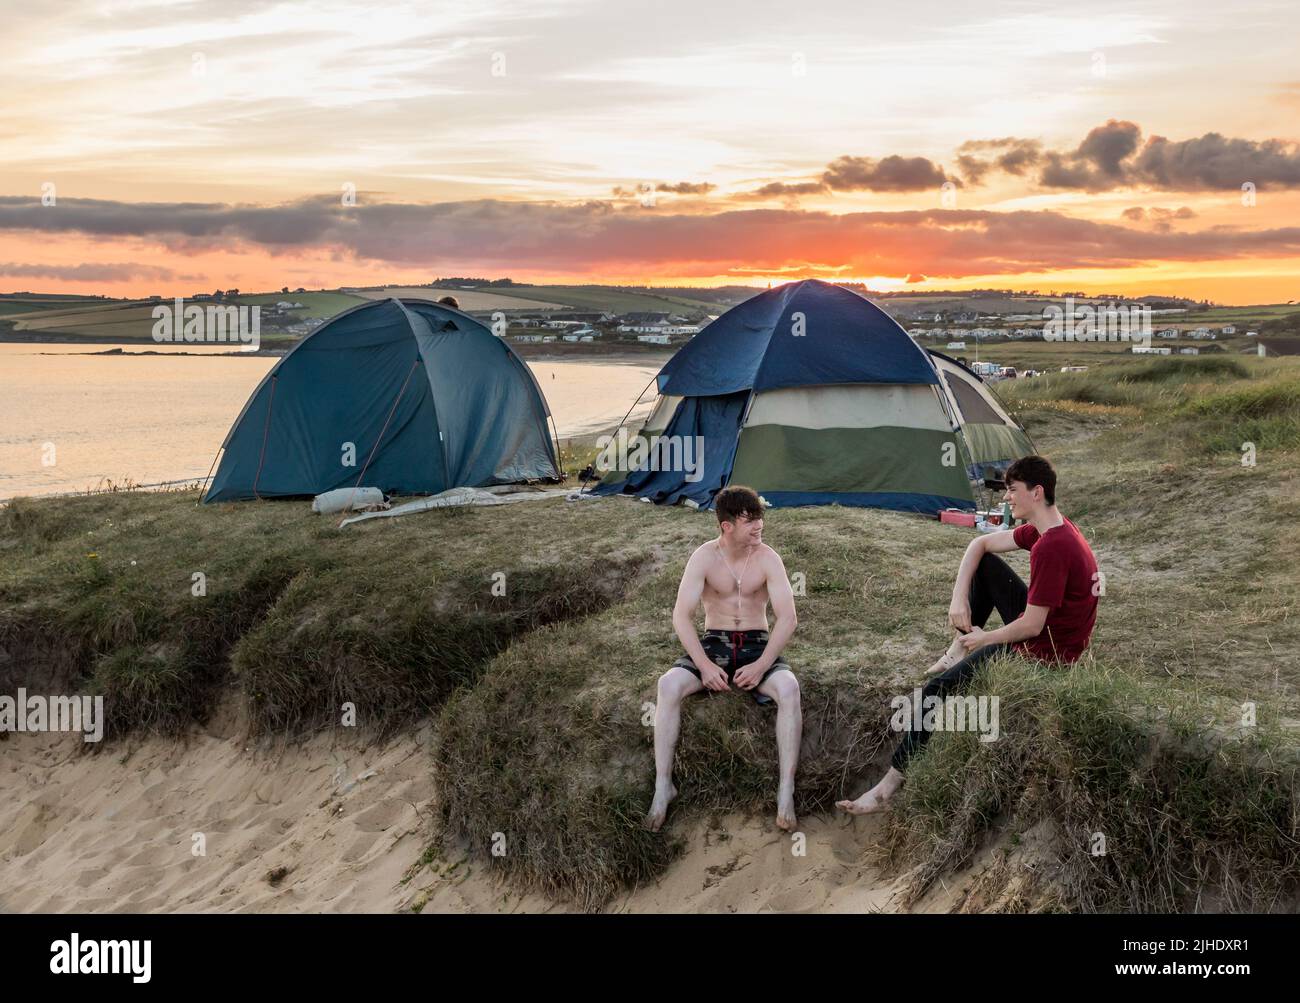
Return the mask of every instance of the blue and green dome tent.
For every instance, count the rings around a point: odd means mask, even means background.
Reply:
[[[977,376],[955,361],[926,351],[880,308],[850,289],[807,279],[769,290],[729,310],[682,347],[657,374],[659,399],[640,433],[640,437],[698,437],[703,446],[701,478],[689,481],[682,470],[648,458],[637,470],[619,470],[607,455],[599,464],[607,471],[593,494],[633,494],[667,505],[683,500],[708,508],[716,491],[730,483],[747,484],[774,506],[840,504],[932,513],[944,508],[974,509],[981,478],[999,475],[1013,459],[1034,452],[1026,433],[1000,406]]]
[[[550,411],[531,371],[503,340],[482,324],[457,310],[422,300],[394,299],[367,301],[338,315],[304,338],[272,368],[250,397],[224,441],[222,460],[204,500],[210,502],[257,498],[309,496],[360,483],[395,494],[431,494],[455,487],[559,479],[562,475],[547,424]]]

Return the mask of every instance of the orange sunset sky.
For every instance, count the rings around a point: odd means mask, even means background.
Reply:
[[[438,275],[510,276],[518,281],[672,284],[769,283],[796,277],[865,281],[875,290],[999,287],[1188,295],[1232,304],[1300,299],[1299,7],[1292,2],[1206,3],[740,3],[493,0],[423,4],[74,2],[50,5],[5,2],[6,57],[0,64],[0,290],[178,296],[212,288],[268,289],[430,281]]]

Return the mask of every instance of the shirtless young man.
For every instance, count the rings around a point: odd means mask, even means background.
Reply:
[[[1066,664],[1076,661],[1088,647],[1098,611],[1096,559],[1079,529],[1059,511],[1054,500],[1058,476],[1049,462],[1041,456],[1027,456],[1012,463],[1005,473],[1006,495],[1013,517],[1026,520],[1023,526],[976,537],[969,545],[957,572],[948,621],[957,633],[948,650],[926,672],[933,677],[922,690],[923,699],[942,696],[965,687],[982,663],[1008,651],[1043,663]],[[837,801],[837,806],[853,815],[881,811],[903,783],[907,762],[929,741],[929,730],[908,730],[896,750],[890,768],[879,783],[855,800]],[[1018,549],[1030,550],[1030,582],[1028,587],[998,555]],[[1004,624],[996,630],[983,629],[995,608]]]
[[[780,776],[777,800],[777,826],[788,831],[795,830],[794,784],[802,727],[799,685],[789,665],[779,656],[797,627],[794,598],[783,562],[777,553],[762,542],[762,504],[757,494],[748,487],[730,486],[719,491],[713,501],[720,531],[718,538],[699,547],[688,560],[680,585],[673,614],[673,625],[686,653],[659,679],[655,721],[656,788],[645,826],[658,832],[677,793],[672,781],[673,756],[679,734],[682,702],[687,696],[707,690],[723,692],[732,684],[751,693],[760,705],[777,703],[776,731]],[[695,635],[694,614],[702,599],[705,610],[705,633]],[[769,635],[766,608],[770,600],[776,621]]]

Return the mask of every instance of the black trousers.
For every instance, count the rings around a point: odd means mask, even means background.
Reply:
[[[1023,614],[1027,605],[1027,586],[1002,558],[986,553],[977,567],[970,586],[969,597],[972,625],[983,629],[995,608],[1004,624],[1009,624]],[[932,678],[922,689],[922,700],[932,696],[941,698],[949,693],[964,688],[975,671],[987,660],[1010,649],[1008,644],[995,644],[979,649],[949,669]],[[909,759],[929,740],[930,732],[926,730],[908,730],[894,753],[891,765],[903,772]]]

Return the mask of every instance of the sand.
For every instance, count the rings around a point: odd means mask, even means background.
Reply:
[[[489,877],[483,864],[451,851],[423,861],[436,797],[429,760],[429,725],[379,744],[320,736],[299,744],[247,744],[232,714],[183,742],[155,739],[126,741],[85,756],[77,736],[11,735],[0,747],[0,912],[394,912],[548,912],[568,909],[537,894],[523,894]],[[776,829],[769,816],[719,815],[688,827],[686,852],[656,884],[631,890],[607,905],[612,912],[896,912],[904,878],[882,875],[865,862],[882,824],[880,817],[811,816],[800,820],[801,843]],[[970,872],[933,890],[914,909],[945,912],[959,907],[973,878]]]

